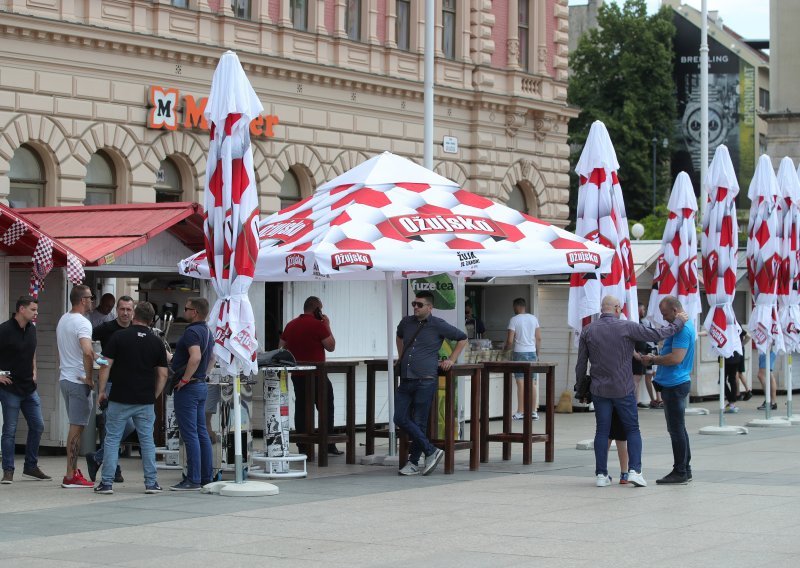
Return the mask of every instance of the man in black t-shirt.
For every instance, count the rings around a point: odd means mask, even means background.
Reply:
[[[92,341],[99,341],[104,352],[112,336],[117,332],[127,328],[131,325],[134,309],[134,301],[130,296],[124,295],[118,299],[116,307],[116,318],[110,321],[105,322],[93,328]],[[91,481],[95,481],[97,472],[102,464],[104,456],[105,420],[105,414],[98,410],[96,417],[96,424],[100,439],[100,446],[97,452],[91,452],[86,455],[87,470]],[[132,420],[127,420],[121,440],[125,440],[135,429],[134,425]],[[119,369],[110,372],[105,394],[108,395],[116,373]],[[124,482],[121,469],[118,465],[114,481],[118,483]]]
[[[167,379],[167,355],[163,342],[148,329],[156,313],[149,302],[139,302],[134,309],[132,326],[114,333],[103,352],[109,363],[100,369],[100,387],[99,404],[108,400],[104,446],[106,453],[102,469],[102,478],[95,488],[96,493],[113,494],[112,486],[118,459],[118,448],[126,421],[132,417],[139,438],[144,474],[146,493],[157,493],[162,491],[157,481],[156,459],[153,432],[155,417],[155,400],[162,391]],[[105,387],[110,373],[114,371],[114,380],[110,393],[106,396]]]
[[[41,480],[51,480],[38,468],[38,452],[40,441],[44,428],[40,400],[37,389],[35,353],[37,345],[36,328],[33,323],[38,311],[38,304],[35,299],[29,296],[22,296],[17,300],[15,314],[11,319],[0,325],[0,369],[9,374],[0,376],[0,399],[3,415],[2,444],[2,463],[3,473],[2,484],[13,484],[15,439],[19,412],[23,412],[28,428],[23,476],[30,479]]]

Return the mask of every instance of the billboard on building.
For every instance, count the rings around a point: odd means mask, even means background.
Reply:
[[[741,187],[747,187],[753,174],[755,165],[756,68],[723,45],[709,34],[709,96],[709,161],[718,145],[724,144],[728,147]],[[700,111],[700,28],[676,12],[673,17],[676,30],[674,42],[674,77],[677,93],[677,119],[672,158],[672,172],[674,178],[681,170],[689,173],[696,191],[700,189],[700,144],[701,128]],[[746,197],[746,192],[740,192],[740,208],[742,198]]]

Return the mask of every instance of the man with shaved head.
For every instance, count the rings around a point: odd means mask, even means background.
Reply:
[[[596,429],[594,444],[596,463],[596,485],[604,488],[612,483],[607,468],[608,442],[612,413],[615,409],[624,427],[628,441],[629,463],[628,482],[637,487],[645,487],[647,484],[642,474],[641,460],[642,444],[638,421],[637,403],[631,365],[635,341],[658,341],[673,336],[681,330],[688,317],[683,311],[676,312],[674,320],[666,327],[653,329],[641,324],[621,319],[622,308],[619,299],[608,295],[601,301],[601,314],[599,318],[584,328],[581,334],[575,376],[579,380],[587,374],[587,364],[591,363],[591,381],[590,390],[595,409]]]

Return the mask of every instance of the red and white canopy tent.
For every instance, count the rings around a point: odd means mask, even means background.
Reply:
[[[513,276],[609,271],[612,251],[526,214],[460,188],[457,184],[404,158],[384,152],[319,187],[312,196],[261,221],[259,228],[260,246],[254,279],[258,281],[313,280],[385,280],[387,284],[387,353],[393,357],[394,329],[391,321],[392,305],[390,281],[446,272],[460,277]],[[181,261],[181,273],[207,279],[209,274],[205,251]],[[389,393],[389,415],[393,416],[393,394]],[[390,365],[389,389],[394,384]]]

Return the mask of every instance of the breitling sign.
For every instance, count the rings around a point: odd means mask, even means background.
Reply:
[[[171,88],[156,86],[150,86],[148,94],[148,104],[147,127],[153,129],[176,130],[180,128],[191,130],[196,129],[208,130],[209,126],[204,116],[204,111],[209,97],[196,98],[191,95],[186,95],[181,98],[179,90]],[[269,138],[274,137],[274,126],[280,122],[277,115],[261,115],[250,121],[250,136]],[[183,115],[179,120],[179,111]]]

